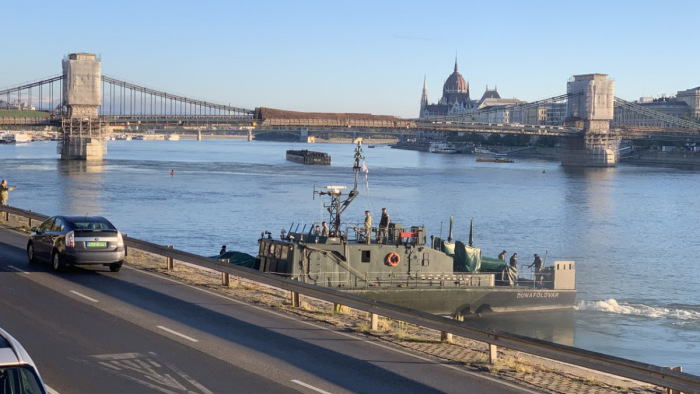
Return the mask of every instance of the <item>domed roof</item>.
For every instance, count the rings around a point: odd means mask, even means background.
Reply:
[[[447,79],[444,85],[443,89],[443,93],[468,93],[468,86],[465,80],[462,76],[458,71],[457,60],[455,60],[455,64],[454,71]]]

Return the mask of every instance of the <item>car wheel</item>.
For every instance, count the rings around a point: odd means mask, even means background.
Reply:
[[[109,265],[109,268],[111,272],[119,272],[122,266],[122,263],[120,262],[118,263],[113,263]]]
[[[32,243],[29,243],[27,247],[27,254],[29,262],[29,263],[33,264],[37,263],[37,259],[36,257],[34,248]]]
[[[52,261],[52,265],[54,270],[57,271],[62,271],[64,267],[64,265],[58,252],[54,252],[53,254]]]

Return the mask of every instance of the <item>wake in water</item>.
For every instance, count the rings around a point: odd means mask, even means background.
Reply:
[[[700,320],[700,311],[689,309],[663,307],[638,304],[618,303],[615,299],[597,301],[579,301],[575,307],[575,310],[584,311],[595,311],[616,314],[630,315],[651,318],[659,318],[683,320],[685,321],[692,320]]]

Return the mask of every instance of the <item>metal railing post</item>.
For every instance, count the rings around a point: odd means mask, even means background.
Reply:
[[[167,256],[166,259],[166,268],[168,271],[172,271],[174,268],[174,261],[173,257]],[[165,245],[167,248],[172,249],[173,249],[173,245]]]

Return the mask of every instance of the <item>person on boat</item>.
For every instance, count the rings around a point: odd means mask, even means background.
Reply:
[[[541,257],[537,254],[534,254],[534,260],[532,264],[528,265],[528,269],[529,268],[535,267],[535,272],[536,282],[541,283],[543,276],[541,273],[542,271],[543,265],[543,261]]]
[[[314,231],[313,235],[318,236],[322,235],[321,234],[321,231],[320,226],[316,225]]]
[[[224,255],[222,254],[226,253],[226,245],[222,245],[221,249],[219,253],[219,255]]]
[[[498,255],[498,259],[505,261],[506,257],[506,255],[507,251],[505,250],[504,250]]]
[[[510,261],[509,262],[511,267],[516,267],[517,270],[517,261],[518,263],[517,253],[512,253],[514,254],[510,257]]]
[[[387,232],[390,220],[389,216],[386,210],[386,208],[382,208],[382,212],[380,220],[379,228],[377,236],[377,243],[382,243],[385,238],[387,237]]]
[[[329,236],[329,229],[326,221],[323,221],[322,223],[321,234],[322,236],[327,237]]]
[[[12,186],[8,188],[6,179],[3,179],[1,183],[0,184],[0,205],[7,205],[7,201],[9,196],[8,192],[16,189],[16,186]]]
[[[372,219],[370,215],[370,211],[366,209],[365,213],[364,230],[366,241],[367,244],[370,244],[371,238],[371,231]]]

